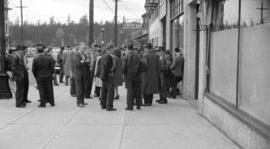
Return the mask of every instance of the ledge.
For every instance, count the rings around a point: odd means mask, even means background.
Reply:
[[[231,114],[239,120],[244,123],[249,127],[255,131],[266,139],[270,141],[270,127],[265,124],[257,119],[253,117],[247,113],[239,109],[238,109],[232,104],[228,102],[224,99],[211,93],[206,93],[203,95],[213,102],[218,105],[225,110]]]

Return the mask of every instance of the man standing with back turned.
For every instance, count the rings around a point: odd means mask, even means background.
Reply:
[[[110,45],[106,47],[106,54],[103,55],[101,65],[101,72],[100,76],[102,81],[102,85],[101,102],[101,107],[102,109],[106,109],[108,111],[115,111],[117,110],[113,108],[114,94],[114,78],[113,74],[114,70],[112,53],[113,47],[114,46]]]
[[[55,62],[51,56],[44,54],[43,55],[44,50],[44,46],[42,45],[38,45],[37,48],[39,55],[33,60],[32,69],[33,74],[36,79],[40,96],[41,103],[40,103],[39,107],[43,107],[42,108],[46,107],[46,101],[47,101],[52,105],[50,106],[55,106],[54,99],[53,87],[52,82],[54,70],[54,64]]]
[[[132,111],[133,109],[134,99],[136,99],[136,105],[138,110],[139,110],[142,103],[141,90],[141,77],[143,65],[141,58],[136,52],[134,52],[133,46],[131,43],[128,47],[128,52],[124,60],[123,67],[123,73],[125,77],[126,82],[127,94],[127,106],[126,110],[128,110]]]

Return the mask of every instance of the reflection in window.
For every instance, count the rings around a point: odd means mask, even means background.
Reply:
[[[184,16],[182,15],[181,17],[177,18],[174,20],[173,21],[172,27],[173,35],[172,33],[173,37],[172,35],[173,47],[172,46],[173,50],[175,48],[183,48],[184,36]]]
[[[242,0],[241,9],[241,26],[244,27],[249,27],[262,24],[270,23],[270,1],[268,0]]]
[[[214,3],[214,5],[212,22],[213,24],[213,31],[217,31],[229,29],[236,28],[238,27],[238,15],[239,1],[237,0],[216,0],[212,2]]]

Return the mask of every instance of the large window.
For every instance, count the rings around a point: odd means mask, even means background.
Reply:
[[[240,108],[258,119],[269,125],[270,125],[270,116],[269,112],[270,106],[270,66],[269,68],[270,60],[270,0],[264,0],[261,1],[257,0],[242,0],[241,9],[241,24],[240,49],[241,53],[240,70]]]
[[[183,0],[175,0],[171,1],[171,18],[173,18],[179,15],[184,11],[183,8]]]
[[[181,15],[183,16],[177,18],[172,21],[172,47],[173,49],[178,48],[183,48],[184,36],[184,15]]]
[[[209,88],[210,92],[224,99],[239,109],[245,112],[264,123],[270,126],[270,116],[269,112],[270,106],[270,66],[269,68],[270,60],[270,0],[241,0],[241,13],[239,13],[239,0],[214,0],[214,6],[212,17],[212,26],[210,50],[209,58],[210,62],[209,67],[210,67]]]
[[[211,64],[210,65],[211,69],[210,70],[210,92],[221,97],[225,99],[232,104],[236,105],[237,71],[237,54],[238,32],[237,28],[238,8],[239,4],[237,0],[226,0],[226,1],[218,3],[215,0],[215,8],[213,11],[213,31],[211,35],[211,51],[210,60]]]

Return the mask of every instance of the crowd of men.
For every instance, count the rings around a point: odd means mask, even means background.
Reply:
[[[131,44],[124,48],[116,48],[111,45],[106,46],[94,45],[89,48],[84,43],[80,43],[71,48],[69,47],[62,47],[55,60],[53,57],[51,47],[46,47],[42,44],[36,44],[37,53],[33,59],[32,72],[35,78],[40,97],[40,103],[39,107],[46,107],[46,102],[55,107],[55,102],[53,90],[53,83],[56,79],[55,66],[57,62],[60,67],[59,76],[59,82],[63,83],[67,86],[70,85],[70,95],[77,98],[76,102],[78,107],[85,107],[87,104],[84,99],[91,98],[92,88],[94,89],[94,97],[99,97],[101,109],[109,111],[116,111],[113,104],[114,100],[118,100],[120,96],[118,92],[118,87],[124,84],[127,90],[127,105],[126,110],[133,110],[134,106],[139,110],[143,106],[153,106],[153,94],[159,94],[160,99],[155,101],[160,104],[168,104],[168,97],[175,98],[178,92],[177,85],[183,78],[184,58],[182,52],[179,48],[175,48],[174,51],[169,51],[162,47],[156,47],[154,49],[150,43],[148,43],[142,47],[135,47]],[[7,69],[11,80],[16,82],[17,89],[15,95],[16,103],[16,107],[25,108],[27,103],[32,103],[28,99],[28,93],[29,85],[27,59],[25,55],[26,51],[26,47],[18,46],[16,50],[9,53],[7,60]]]

